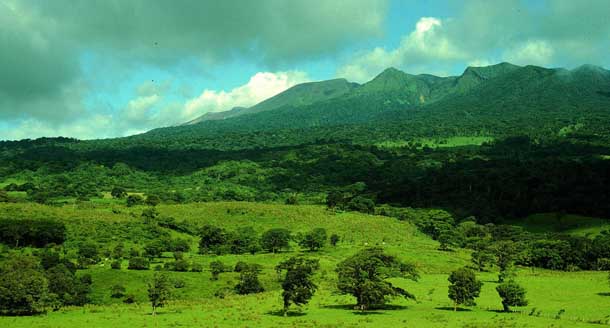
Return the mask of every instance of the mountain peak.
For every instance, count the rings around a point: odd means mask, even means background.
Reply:
[[[507,62],[502,62],[497,64],[485,66],[468,66],[465,70],[462,76],[470,74],[475,74],[482,78],[486,79],[494,77],[498,75],[518,69],[521,67]]]
[[[394,67],[388,67],[375,77],[375,79],[382,77],[386,77],[399,76],[407,75],[408,74]]]

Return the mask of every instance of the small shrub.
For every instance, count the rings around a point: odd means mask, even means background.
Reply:
[[[186,287],[186,282],[184,280],[180,279],[175,279],[173,282],[174,287],[177,289],[183,288]]]
[[[176,260],[174,263],[174,271],[182,272],[186,272],[189,270],[189,266],[190,266],[189,262],[185,260]]]
[[[129,294],[127,295],[126,295],[123,301],[123,303],[127,304],[131,304],[136,303],[136,298],[134,294]]]
[[[336,234],[332,234],[330,237],[330,243],[332,247],[333,245],[333,247],[337,245],[340,240],[340,237]]]
[[[111,263],[111,268],[113,269],[120,270],[122,266],[122,261],[120,260],[116,260]]]
[[[193,263],[191,266],[191,272],[202,272],[203,270],[203,266],[201,264],[197,263]]]
[[[220,298],[220,299],[224,299],[224,298],[232,293],[232,289],[227,287],[222,287],[224,288],[221,288],[215,292],[214,296]]]
[[[114,298],[122,298],[125,294],[126,290],[125,287],[119,284],[115,284],[117,285],[112,286],[110,292],[111,290],[111,297]]]
[[[134,257],[129,260],[128,269],[131,270],[148,270],[150,265],[148,260],[146,258],[140,257]]]
[[[238,272],[237,273],[241,272],[247,268],[248,266],[248,264],[242,261],[238,261],[235,265],[234,270],[234,272]]]
[[[226,268],[224,264],[220,261],[217,260],[210,263],[210,270],[212,275],[211,280],[218,280],[219,274],[226,271]]]

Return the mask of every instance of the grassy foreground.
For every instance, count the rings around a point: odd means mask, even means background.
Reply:
[[[455,312],[447,295],[447,276],[451,270],[469,263],[469,254],[465,251],[443,252],[437,250],[438,244],[416,230],[411,224],[390,218],[353,213],[333,213],[320,206],[289,206],[273,204],[222,202],[214,203],[158,206],[159,213],[199,224],[208,223],[231,229],[247,225],[259,232],[276,227],[288,228],[297,234],[318,226],[341,236],[342,242],[336,247],[327,246],[321,252],[307,253],[294,246],[290,252],[275,254],[204,256],[193,251],[186,256],[190,261],[204,264],[204,272],[170,272],[171,276],[184,280],[187,287],[176,290],[174,301],[155,316],[150,315],[151,310],[146,298],[146,284],[154,271],[131,271],[126,269],[126,262],[121,270],[111,270],[108,260],[80,272],[89,272],[93,278],[91,298],[94,304],[84,307],[66,308],[44,315],[29,317],[0,317],[0,327],[288,327],[582,327],[607,325],[610,318],[610,289],[604,272],[561,272],[525,269],[519,270],[517,281],[525,287],[530,305],[511,313],[500,313],[501,303],[495,290],[497,274],[492,272],[478,275],[484,284],[477,306]],[[353,310],[354,298],[335,294],[335,265],[367,245],[378,245],[405,260],[416,263],[421,275],[420,281],[396,280],[396,284],[415,294],[417,301],[396,299],[387,308],[363,313]],[[127,208],[119,203],[92,203],[54,207],[27,203],[0,205],[0,217],[54,217],[66,222],[68,229],[67,248],[81,240],[91,239],[110,247],[118,242],[135,245],[146,236],[142,229],[139,215],[143,208]],[[287,317],[281,316],[280,288],[274,268],[277,263],[301,252],[320,259],[321,268],[316,278],[319,289],[309,305]],[[232,272],[223,273],[217,281],[210,280],[209,262],[217,259],[232,267],[237,261],[262,264],[264,270],[260,277],[266,292],[245,296],[231,295],[221,298],[214,296],[218,290],[235,285],[238,275]],[[127,305],[109,297],[109,287],[119,282],[136,296],[137,304]],[[183,234],[195,244],[198,240]],[[169,260],[169,253],[158,262]]]
[[[350,305],[353,300],[348,297],[334,295],[322,288],[302,313],[296,313],[288,317],[282,317],[279,313],[281,301],[279,291],[266,292],[258,295],[234,296],[223,299],[216,298],[197,301],[176,301],[155,316],[150,316],[150,308],[147,303],[136,305],[94,305],[81,308],[68,308],[47,315],[31,317],[0,317],[0,325],[4,327],[212,327],[276,327],[280,326],[305,327],[385,327],[389,326],[404,327],[582,327],[597,326],[608,321],[610,298],[605,292],[605,274],[588,272],[559,274],[552,272],[534,274],[522,272],[519,280],[527,289],[531,306],[518,312],[508,314],[496,312],[502,307],[494,289],[495,284],[489,281],[496,277],[488,273],[482,277],[485,283],[478,306],[453,312],[449,301],[446,297],[446,274],[424,275],[420,281],[409,286],[418,296],[418,301],[407,301],[397,300],[387,309],[363,313],[353,310]],[[556,318],[562,308],[566,312]]]

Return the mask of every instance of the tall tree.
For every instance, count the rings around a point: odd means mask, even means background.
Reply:
[[[309,259],[301,257],[293,257],[275,266],[277,272],[286,271],[282,284],[283,291],[282,295],[283,299],[283,310],[285,317],[291,304],[294,304],[300,306],[308,303],[313,296],[318,286],[311,280],[315,272],[315,271],[319,269],[319,260],[315,259]]]
[[[165,306],[171,297],[171,284],[169,279],[167,275],[162,273],[155,273],[152,280],[148,284],[148,296],[151,303],[152,309],[152,314],[155,315],[158,308]]]
[[[525,306],[529,304],[525,297],[526,293],[525,289],[513,280],[510,280],[497,286],[496,290],[502,300],[503,309],[506,313],[510,311],[510,306]]]
[[[448,295],[450,299],[454,301],[454,311],[457,311],[457,306],[462,304],[469,306],[476,305],[475,298],[479,296],[482,284],[476,277],[475,273],[471,270],[466,268],[460,268],[451,273],[448,279],[451,284],[449,287]]]
[[[401,262],[395,257],[384,253],[383,249],[379,248],[367,248],[338,264],[337,268],[338,280],[337,287],[342,293],[353,295],[357,301],[357,307],[364,311],[374,306],[382,305],[386,303],[390,297],[397,296],[414,299],[415,296],[403,289],[394,286],[386,279],[397,277],[409,279],[416,281],[419,277],[414,265]]]
[[[496,263],[498,267],[500,272],[498,278],[498,282],[503,282],[506,278],[511,276],[512,271],[516,255],[516,244],[512,241],[509,240],[505,241],[501,241],[495,244],[493,248],[494,253],[496,258]]]

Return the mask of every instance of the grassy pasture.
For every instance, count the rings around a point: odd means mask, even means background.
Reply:
[[[418,301],[396,300],[386,308],[363,314],[351,308],[354,300],[347,296],[333,295],[329,284],[324,283],[309,305],[285,318],[278,314],[281,302],[280,291],[276,289],[255,295],[175,301],[155,317],[151,316],[148,304],[126,305],[120,304],[87,306],[83,308],[68,308],[42,316],[28,317],[0,317],[0,325],[8,327],[223,327],[381,327],[389,326],[404,327],[595,327],[608,321],[610,299],[605,282],[606,274],[595,272],[561,273],[549,272],[521,272],[518,281],[526,287],[530,304],[511,313],[500,313],[500,301],[495,291],[495,274],[481,274],[484,285],[477,307],[461,308],[456,312],[451,311],[451,304],[447,297],[447,274],[432,274],[423,276],[419,282],[405,282],[401,285],[408,288],[418,296]],[[226,277],[217,282],[210,282],[204,273],[198,281],[206,285],[224,285]],[[566,312],[557,316],[563,308]]]
[[[127,260],[120,271],[111,269],[109,259],[80,272],[92,274],[93,282],[91,297],[93,304],[85,307],[65,308],[47,315],[28,317],[0,317],[0,327],[285,327],[586,327],[607,324],[610,314],[610,290],[605,272],[558,272],[545,270],[519,269],[517,279],[527,290],[530,304],[511,313],[499,313],[501,302],[495,290],[497,274],[493,272],[478,274],[484,285],[477,306],[456,312],[451,311],[452,304],[447,297],[447,277],[450,271],[469,263],[469,254],[465,251],[443,252],[438,250],[438,244],[419,232],[410,223],[389,218],[355,213],[334,213],[321,206],[300,205],[296,206],[239,202],[211,203],[157,206],[161,214],[199,224],[210,223],[230,230],[243,226],[252,226],[257,232],[276,227],[284,227],[296,232],[304,232],[318,226],[341,236],[342,242],[336,247],[327,246],[321,252],[307,253],[294,244],[292,251],[277,254],[235,255],[199,255],[194,251],[185,255],[188,260],[203,265],[204,272],[170,272],[170,278],[184,280],[186,287],[175,290],[175,300],[157,316],[151,316],[146,294],[146,284],[155,271],[127,271]],[[415,262],[422,276],[418,282],[399,280],[393,282],[418,296],[416,301],[395,299],[388,308],[363,313],[353,310],[354,298],[335,294],[336,264],[367,245],[378,245],[405,260]],[[147,238],[140,214],[145,207],[128,208],[116,202],[92,202],[61,206],[48,206],[26,203],[0,205],[0,217],[37,218],[54,217],[66,222],[68,229],[68,249],[80,240],[93,239],[107,247],[123,241],[128,248]],[[321,268],[316,278],[320,288],[309,305],[285,318],[277,314],[281,307],[280,288],[274,268],[277,263],[300,252],[320,259]],[[233,272],[222,273],[218,281],[212,281],[208,267],[210,262],[218,259],[232,268],[237,261],[260,264],[264,268],[260,277],[266,292],[257,295],[216,297],[217,290],[234,287],[239,275]],[[116,284],[123,284],[129,293],[136,296],[137,304],[127,305],[110,297],[109,288]],[[152,266],[170,260],[171,254],[167,253]],[[180,233],[182,237],[196,239]]]

